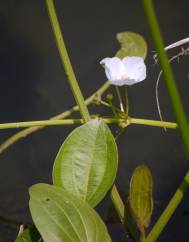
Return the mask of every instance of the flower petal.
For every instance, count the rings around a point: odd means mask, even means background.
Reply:
[[[111,84],[116,85],[124,85],[124,77],[126,77],[126,71],[124,66],[121,60],[117,57],[112,57],[114,58],[106,58],[101,61],[100,64],[104,64],[105,66],[105,72],[108,79],[111,83]]]
[[[134,56],[132,57],[124,57],[122,61],[124,65],[127,72],[127,74],[130,80],[127,85],[131,85],[138,82],[143,81],[146,77],[146,66],[144,62],[143,58]]]
[[[133,56],[131,57],[126,57],[122,59],[122,60],[117,57],[110,58],[108,57],[101,60],[100,64],[104,65],[106,75],[111,84],[120,86],[125,85],[132,85],[138,82],[139,82],[143,81],[146,77],[146,66],[142,57]]]
[[[128,82],[128,79],[115,79],[117,80],[112,80],[110,81],[112,85],[121,86],[126,85],[130,85],[126,83]],[[131,83],[131,85],[132,85],[132,84]]]

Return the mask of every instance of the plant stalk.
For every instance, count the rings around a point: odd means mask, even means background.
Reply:
[[[172,107],[176,117],[178,125],[179,130],[182,137],[183,142],[185,146],[186,152],[189,158],[189,128],[188,123],[181,100],[179,92],[176,84],[170,64],[166,53],[164,49],[164,45],[158,22],[152,0],[142,0],[146,16],[155,47],[158,54],[158,57],[160,61],[161,67],[163,71],[164,78],[168,93],[171,101]]]
[[[114,205],[114,207],[117,213],[121,223],[124,224],[125,218],[124,220],[125,216],[125,207],[123,202],[115,185],[114,184],[110,192],[110,197],[112,201],[112,202]]]
[[[74,125],[80,125],[85,123],[86,122],[82,119],[65,119],[63,120],[46,120],[34,121],[22,122],[8,123],[0,124],[0,129],[4,129],[23,128],[27,127],[44,126],[49,126]],[[108,124],[118,123],[120,120],[116,118],[103,118],[104,122]]]
[[[29,127],[38,127],[53,126],[72,125],[80,125],[86,122],[85,121],[84,119],[66,119],[60,120],[56,119],[52,119],[50,120],[30,121],[24,122],[20,122],[6,123],[0,124],[0,129],[13,129]],[[151,126],[160,127],[164,127],[172,129],[176,129],[177,128],[177,124],[175,123],[160,121],[135,118],[130,118],[129,116],[128,120],[125,120],[125,121],[127,124],[128,125],[134,124]],[[123,119],[119,118],[103,118],[104,122],[108,124],[112,124],[116,123],[119,124],[120,122],[124,122],[124,120]]]
[[[151,33],[161,66],[163,73],[166,86],[171,102],[173,110],[175,114],[179,130],[186,150],[187,155],[189,158],[189,128],[188,123],[181,100],[180,96],[173,74],[167,55],[164,49],[164,45],[163,40],[157,18],[152,0],[142,0],[143,5],[144,9]],[[183,182],[180,187],[170,201],[167,207],[162,214],[152,230],[149,235],[147,239],[148,242],[156,241],[160,234],[163,229],[164,228],[176,209],[178,205],[181,201],[185,193],[186,189],[188,185],[189,174],[187,173],[186,177],[185,177]]]
[[[77,104],[78,104],[80,112],[82,116],[85,121],[86,122],[90,120],[90,116],[87,108],[85,104],[84,99],[79,86],[74,72],[70,61],[64,41],[63,34],[62,36],[61,30],[56,13],[56,12],[53,0],[46,0],[46,4],[48,12],[55,38],[60,57],[66,73],[73,94]]]
[[[115,86],[116,91],[119,102],[120,105],[120,109],[123,113],[124,111],[124,109],[122,97],[118,86]]]
[[[72,92],[78,105],[80,112],[83,118],[84,122],[86,122],[90,120],[90,116],[86,105],[85,104],[84,99],[77,81],[68,55],[64,42],[63,36],[62,36],[55,9],[54,5],[53,0],[46,0],[47,7],[52,26],[56,41],[60,56],[65,69],[66,74],[67,74],[70,86],[72,90]],[[117,194],[114,194],[114,196],[117,196]]]
[[[126,112],[125,110],[126,116],[127,118],[129,114],[129,101],[128,92],[128,88],[129,87],[125,86],[125,96],[126,106],[126,110],[125,108]]]
[[[2,153],[11,146],[21,139],[26,137],[31,134],[37,131],[46,127],[48,126],[33,126],[35,127],[30,127],[20,131],[13,135],[3,142],[0,146],[0,154]],[[100,96],[109,88],[110,84],[107,80],[96,92],[95,92],[89,97],[85,100],[85,104],[88,105],[89,105],[95,100],[96,96]],[[79,111],[79,107],[76,105],[77,106],[73,106],[71,109],[64,111],[66,112],[61,113],[50,118],[50,120],[61,120],[71,116],[72,113]]]
[[[189,172],[187,172],[181,184],[177,190],[176,191],[174,195],[171,199],[169,203],[163,212],[154,226],[147,237],[145,242],[153,242],[157,241],[158,238],[162,231],[165,227],[176,209],[182,200],[187,191],[189,187]]]
[[[143,119],[137,118],[128,117],[128,124],[135,124],[148,126],[159,127],[165,128],[164,127],[171,129],[176,129],[178,127],[177,123],[171,122],[160,121],[154,120]]]

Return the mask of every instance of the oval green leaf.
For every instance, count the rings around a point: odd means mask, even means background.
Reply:
[[[123,58],[127,56],[139,56],[144,58],[145,60],[147,53],[147,46],[146,42],[142,36],[138,34],[131,32],[121,32],[116,35],[117,39],[121,46],[121,49],[117,52],[116,56],[120,58]]]
[[[129,204],[131,212],[131,214],[138,227],[140,231],[142,231],[149,226],[150,220],[152,214],[153,208],[152,189],[153,185],[152,176],[150,171],[148,167],[144,165],[141,165],[136,168],[133,174],[130,182],[129,197]]]
[[[108,232],[105,225],[97,213],[91,208],[89,204],[76,197],[72,194],[61,188],[56,186],[45,184],[38,184],[31,187],[29,191],[30,195],[30,200],[29,204],[32,217],[34,222],[42,237],[45,242],[88,242],[111,242]]]
[[[116,175],[118,163],[118,156],[117,147],[113,136],[107,125],[101,119],[95,119],[75,129],[67,138],[61,147],[56,157],[53,169],[53,182],[54,184],[62,187],[80,198],[84,201],[86,201],[93,207],[99,203],[113,184]]]
[[[32,226],[26,229],[19,235],[15,241],[16,242],[42,242],[42,241],[41,237],[39,233],[35,227],[36,226]]]

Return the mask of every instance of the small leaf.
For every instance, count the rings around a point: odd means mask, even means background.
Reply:
[[[144,230],[144,228],[148,228],[153,209],[152,188],[153,184],[152,177],[151,173],[148,167],[144,165],[141,165],[136,168],[133,174],[130,182],[129,197],[129,207],[130,205],[131,214],[139,229],[142,233]]]
[[[105,225],[97,213],[85,202],[76,197],[72,194],[59,187],[51,185],[45,184],[37,184],[33,186],[29,189],[30,196],[30,200],[29,204],[31,212],[32,217],[35,224],[45,242],[90,242],[111,242],[110,238]]]
[[[138,34],[131,32],[120,32],[122,33],[118,33],[117,36],[116,35],[118,41],[121,45],[121,49],[117,52],[116,56],[120,58],[123,58],[127,56],[139,56],[144,58],[145,60],[147,53],[147,46],[146,42],[142,36]]]
[[[118,156],[117,147],[113,136],[107,125],[101,120],[97,119],[88,122],[85,124],[75,129],[67,138],[61,147],[56,157],[53,169],[53,182],[54,184],[62,187],[68,191],[79,197],[84,201],[86,201],[93,207],[99,203],[113,184],[116,175],[118,162]]]
[[[42,241],[41,237],[39,233],[35,227],[36,226],[32,226],[26,229],[19,235],[15,241],[16,242],[42,242]]]

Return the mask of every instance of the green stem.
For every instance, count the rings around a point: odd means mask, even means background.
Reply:
[[[0,124],[0,129],[8,129],[29,127],[33,127],[37,126],[41,127],[48,126],[70,125],[74,125],[75,124],[79,125],[84,123],[86,121],[82,119],[65,119],[61,120],[57,119],[50,119],[52,120],[48,120],[32,121],[22,122],[6,123]],[[149,120],[145,119],[141,119],[131,118],[129,117],[127,121],[129,125],[130,124],[136,124],[149,126],[164,127],[168,128],[175,129],[177,128],[177,124],[175,123],[161,121]],[[111,118],[103,118],[104,122],[108,124],[110,124],[124,122],[124,120],[119,118],[113,118],[115,117]]]
[[[164,127],[172,129],[176,129],[178,127],[177,123],[170,122],[160,121],[152,120],[144,119],[134,118],[128,117],[128,124],[136,124],[149,126],[160,127]]]
[[[110,197],[114,206],[115,209],[117,213],[122,224],[124,224],[125,212],[125,207],[123,202],[115,185],[114,184],[110,192]]]
[[[79,125],[83,123],[83,120],[81,119],[65,119],[63,120],[48,120],[32,121],[22,122],[8,123],[0,124],[0,129],[4,129],[23,128],[27,127],[44,126],[51,126],[68,125],[72,125],[76,124]]]
[[[121,111],[124,112],[124,109],[122,97],[120,93],[119,87],[117,86],[115,86],[117,95],[118,97],[119,102]]]
[[[181,184],[177,190],[164,211],[154,226],[149,234],[146,239],[146,242],[155,242],[167,224],[169,220],[178,206],[182,200],[185,194],[189,187],[189,172],[187,172]]]
[[[139,242],[146,242],[145,234],[145,230],[144,229],[141,231],[140,232]]]
[[[112,105],[104,101],[100,100],[97,104],[98,105],[102,105],[109,108],[112,108]]]
[[[151,33],[158,55],[163,72],[164,77],[166,85],[172,105],[177,121],[178,125],[186,150],[188,156],[189,158],[189,129],[187,120],[177,87],[172,71],[171,66],[170,66],[166,52],[164,50],[164,45],[159,26],[154,8],[152,0],[142,0],[145,12],[147,18]]]
[[[55,36],[60,55],[65,68],[66,74],[67,72],[69,82],[76,101],[78,105],[82,116],[85,122],[89,121],[90,120],[90,116],[86,105],[85,104],[84,99],[81,92],[78,84],[76,79],[70,62],[69,57],[67,53],[62,34],[61,33],[60,28],[56,14],[53,2],[53,0],[46,0],[48,12],[49,12],[49,16],[51,20],[51,22]],[[117,196],[117,194],[115,194],[113,195]]]
[[[111,103],[107,103],[107,102],[101,100],[99,103],[99,105],[102,105],[111,109],[113,108],[114,110],[113,114],[114,113],[115,114],[116,113],[115,110],[118,112],[120,112],[120,109],[116,107]],[[115,116],[117,116],[116,114]]]
[[[22,122],[8,123],[0,124],[0,129],[7,129],[20,128],[27,127],[44,126],[50,126],[67,125],[80,125],[84,123],[85,123],[85,121],[81,119],[66,119],[62,120],[48,120],[34,121]],[[120,119],[114,118],[103,118],[104,122],[108,124],[111,124],[120,122]]]
[[[53,0],[46,0],[46,4],[49,16],[54,34],[62,63],[64,67],[71,88],[77,104],[78,104],[80,112],[82,116],[85,121],[86,122],[90,120],[90,116],[87,108],[85,104],[84,99],[77,81],[71,64],[65,45],[62,33],[61,34],[61,29],[58,21]]]
[[[46,0],[47,6],[53,28],[57,43],[61,58],[65,67],[66,73],[67,73],[71,88],[74,95],[77,103],[80,109],[80,111],[82,115],[85,122],[89,120],[90,118],[90,116],[84,102],[84,100],[78,84],[73,71],[71,65],[66,49],[64,44],[63,37],[62,37],[59,25],[56,15],[55,9],[52,0]],[[115,199],[114,205],[118,207],[116,204],[116,202],[119,198],[119,194],[114,192],[114,189],[113,192],[113,196]],[[121,109],[123,106],[122,107],[120,102]],[[115,189],[117,188],[114,185]]]
[[[118,112],[120,112],[120,110],[114,106],[112,100],[109,100],[109,105],[110,105],[113,114],[114,114],[115,117],[117,117],[118,116]],[[119,111],[118,110],[119,110]],[[118,112],[117,112],[118,111]]]
[[[125,92],[126,106],[126,117],[128,117],[129,113],[129,103],[128,92],[128,88],[129,87],[125,86]]]
[[[45,128],[47,126],[38,126],[34,127],[30,127],[20,131],[13,135],[3,142],[0,146],[0,154],[2,153],[11,146],[21,139],[26,137],[31,134],[40,130],[41,129]],[[100,96],[109,88],[110,84],[107,80],[96,92],[95,92],[89,97],[85,100],[85,104],[87,105],[91,104],[96,97],[96,96]],[[50,120],[59,120],[64,119],[70,116],[71,116],[72,113],[79,111],[79,107],[77,105],[64,112],[50,118]]]

